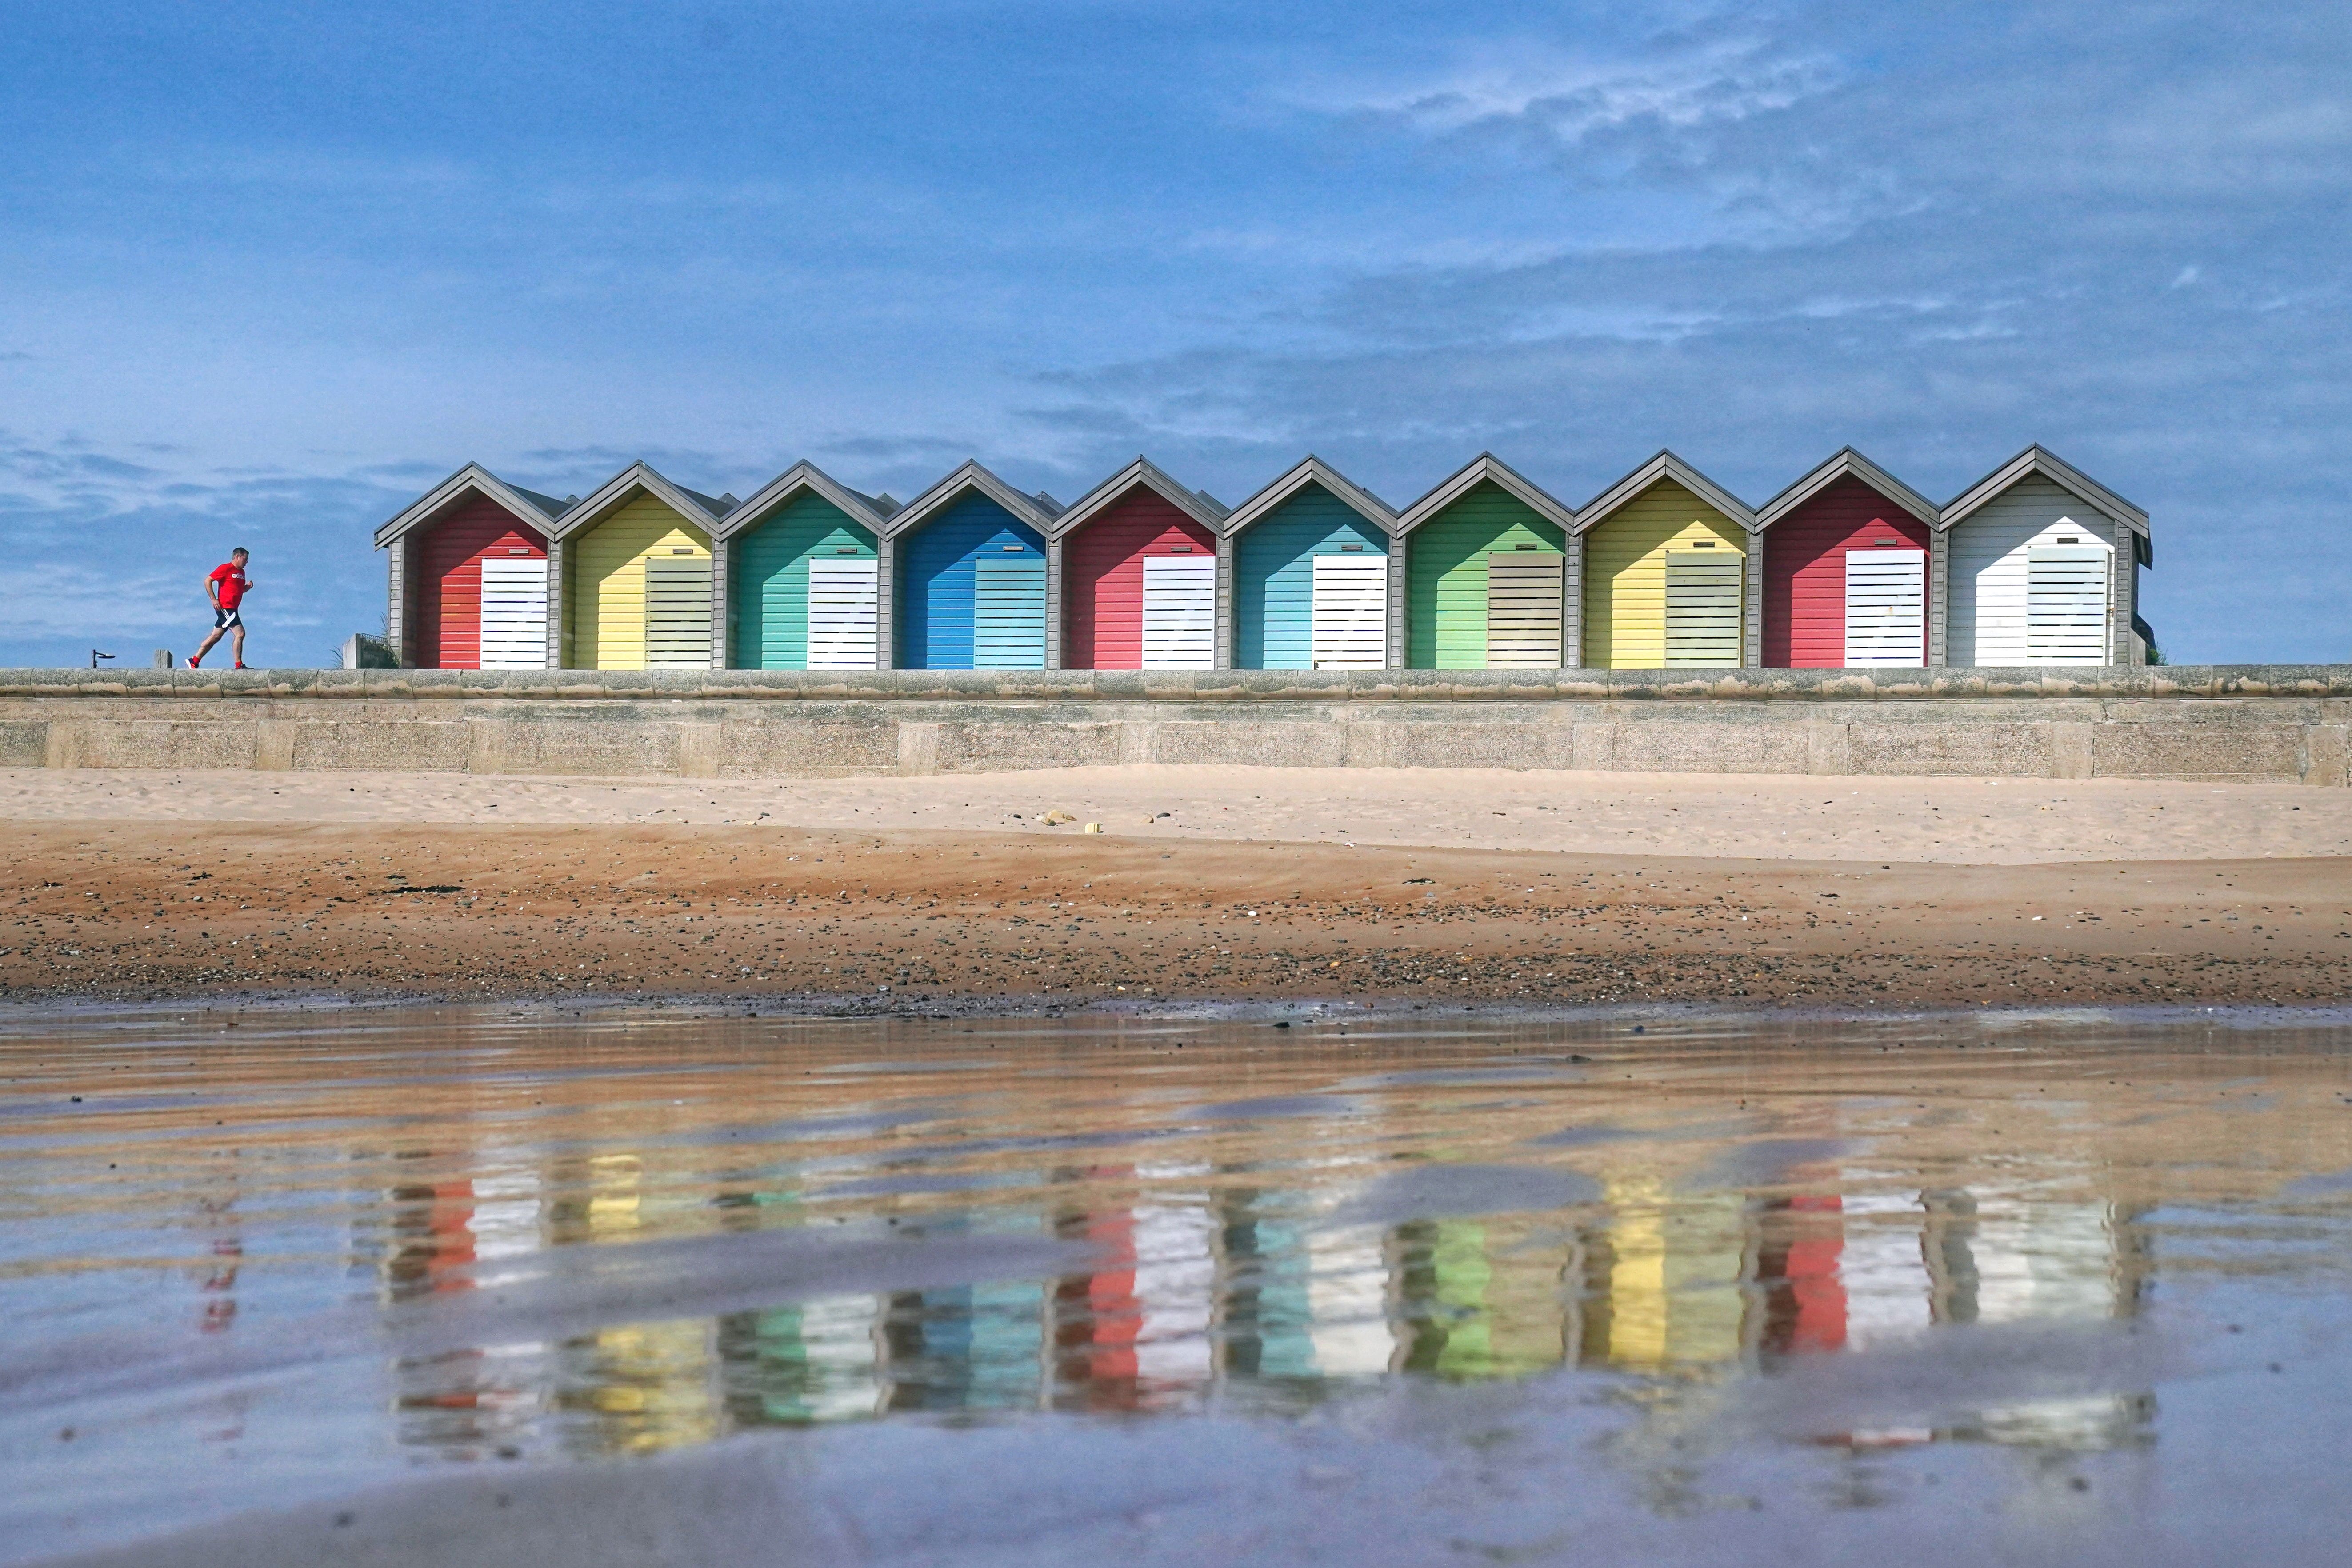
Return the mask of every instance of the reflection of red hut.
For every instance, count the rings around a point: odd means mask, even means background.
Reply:
[[[1225,510],[1205,495],[1190,490],[1140,457],[1055,518],[1048,532],[1053,594],[1060,607],[1057,668],[1105,669],[1210,668],[1213,667],[1217,573],[1216,527]]]
[[[540,668],[548,667],[548,533],[564,503],[508,484],[471,463],[383,525],[374,542],[394,552],[391,639],[404,667],[449,669]]]
[[[1787,1204],[1787,1212],[1833,1216],[1803,1223],[1778,1258],[1765,1260],[1768,1269],[1777,1263],[1778,1287],[1766,1330],[1766,1348],[1788,1352],[1832,1351],[1844,1346],[1847,1328],[1847,1295],[1841,1275],[1843,1249],[1839,1197],[1828,1196],[1796,1196]]]
[[[1767,668],[1826,668],[1874,666],[1916,668],[1927,664],[1928,573],[1933,504],[1848,447],[1791,486],[1756,513],[1763,547],[1762,663]]]

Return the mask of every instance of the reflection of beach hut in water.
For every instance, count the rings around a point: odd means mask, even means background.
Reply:
[[[562,585],[562,668],[624,670],[713,667],[713,536],[720,517],[733,509],[732,498],[712,498],[678,487],[640,461],[566,512],[555,530],[555,575]]]
[[[1590,668],[1732,668],[1754,663],[1756,631],[1749,539],[1755,518],[1743,502],[1669,452],[1662,452],[1575,513],[1582,556],[1581,663]]]
[[[1571,510],[1490,455],[1482,455],[1407,509],[1399,519],[1391,582],[1391,666],[1414,668],[1559,668],[1562,663],[1568,563],[1575,520]]]
[[[884,645],[893,649],[892,667],[917,669],[1039,669],[1045,668],[1046,646],[1045,530],[1060,509],[1048,497],[1024,497],[976,462],[967,462],[891,516],[884,526],[882,574],[887,586]]]
[[[1679,1194],[1656,1174],[1627,1173],[1606,1179],[1607,1227],[1592,1236],[1584,1258],[1585,1296],[1580,1361],[1644,1371],[1737,1360],[1743,1349],[1746,1200],[1737,1194]]]
[[[1396,516],[1384,503],[1311,456],[1240,506],[1224,521],[1222,548],[1233,597],[1220,667],[1261,669],[1376,669],[1387,667],[1388,554]]]
[[[1756,513],[1762,552],[1762,665],[1773,668],[1925,667],[1928,658],[1928,570],[1935,506],[1849,447],[1782,492]]]
[[[1060,606],[1051,662],[1055,668],[1104,669],[1213,668],[1218,584],[1216,533],[1226,510],[1205,493],[1189,490],[1141,457],[1055,517],[1048,531],[1050,598]]]
[[[385,523],[375,534],[374,543],[392,552],[389,638],[404,668],[455,669],[544,668],[549,665],[548,538],[566,503],[501,481],[478,465],[469,464]]]
[[[2150,634],[2137,616],[2137,568],[2153,562],[2147,514],[2037,446],[2027,449],[1943,508],[1937,524],[1946,537],[1948,581],[1947,641],[1940,661],[1958,666],[2144,664]]]
[[[806,462],[797,464],[731,511],[715,537],[727,586],[728,666],[743,668],[872,670],[879,667],[878,534],[894,503],[848,489]]]

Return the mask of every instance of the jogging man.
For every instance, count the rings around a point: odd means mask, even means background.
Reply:
[[[230,560],[213,570],[205,581],[205,591],[215,610],[215,626],[187,662],[188,668],[199,668],[201,658],[212,649],[226,632],[231,635],[234,667],[238,669],[247,668],[242,658],[246,629],[240,615],[241,600],[251,587],[244,571],[250,552],[240,546],[233,551]]]

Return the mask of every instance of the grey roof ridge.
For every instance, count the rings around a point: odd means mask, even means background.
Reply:
[[[640,489],[656,497],[689,521],[701,527],[707,534],[715,534],[719,520],[710,509],[715,503],[669,480],[640,458],[619,472],[561,517],[551,538],[562,539],[583,530]]]
[[[2145,537],[2152,534],[2147,512],[2085,474],[2036,441],[1946,502],[1934,521],[1938,528],[1948,528],[1958,522],[2028,475],[2037,471],[2106,515]]]
[[[1572,508],[1549,494],[1488,451],[1479,455],[1405,509],[1399,516],[1394,532],[1401,539],[1439,513],[1480,483],[1491,481],[1568,532],[1575,531],[1577,514]]]
[[[1393,539],[1398,514],[1380,498],[1349,479],[1312,453],[1230,511],[1219,525],[1222,534],[1235,536],[1255,523],[1310,482],[1318,484]]]
[[[894,539],[915,530],[968,489],[977,489],[1043,536],[1052,521],[1034,499],[1019,491],[975,459],[968,458],[887,518],[883,528],[884,535]]]
[[[468,461],[382,524],[373,534],[373,545],[381,549],[436,514],[467,490],[482,494],[551,538],[562,510],[561,502],[507,483],[477,462]]]
[[[1576,510],[1578,532],[1587,531],[1663,479],[1672,479],[1748,531],[1756,529],[1755,513],[1745,502],[1679,457],[1670,448],[1664,448]]]
[[[1202,497],[1141,455],[1085,493],[1052,520],[1048,537],[1064,539],[1139,486],[1146,487],[1213,532],[1219,529],[1223,516],[1213,510]]]
[[[1932,526],[1942,510],[1924,496],[1896,478],[1849,444],[1792,483],[1755,511],[1754,528],[1761,532],[1840,478],[1850,475],[1908,511],[1921,523]]]
[[[801,458],[730,510],[714,531],[714,541],[730,537],[756,523],[798,492],[806,490],[821,497],[879,538],[885,520],[875,509],[873,500],[841,484],[812,462]]]

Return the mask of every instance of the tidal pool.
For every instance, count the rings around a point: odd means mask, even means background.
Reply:
[[[0,1561],[568,1562],[1296,1561],[2343,1561],[2352,1440],[2352,1020],[2325,1015],[1976,1015],[1849,1022],[1723,1016],[1517,1024],[1417,1018],[914,1023],[443,1009],[17,1017],[0,1027],[0,1259],[9,1329],[0,1359]]]

